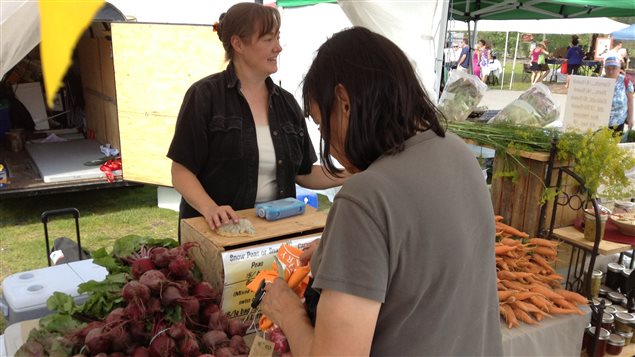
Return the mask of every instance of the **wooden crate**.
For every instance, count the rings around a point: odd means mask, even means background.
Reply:
[[[541,207],[541,199],[545,191],[545,179],[549,158],[549,153],[543,152],[533,152],[515,151],[514,155],[523,165],[517,164],[508,151],[504,153],[497,152],[494,160],[491,190],[491,196],[495,214],[503,216],[504,222],[533,236],[538,235]],[[571,177],[563,174],[563,181],[561,185],[561,191],[571,196],[577,196],[572,198],[572,205],[561,206],[556,210],[555,227],[559,227],[571,225],[577,216],[576,203],[581,203],[577,185]],[[558,168],[565,166],[569,166],[571,162],[564,162],[556,160],[553,165],[551,182],[549,186],[553,186],[557,183]],[[546,202],[547,207],[543,229],[548,229],[551,219],[553,200]],[[516,177],[497,176],[504,172],[516,172]],[[559,202],[564,202],[564,198],[560,198]]]
[[[181,243],[194,242],[199,244],[199,249],[194,248],[190,250],[191,255],[203,275],[203,279],[211,284],[216,291],[222,291],[222,310],[232,318],[246,315],[254,294],[245,287],[257,274],[261,269],[271,269],[273,258],[282,243],[287,243],[301,248],[320,236],[326,222],[326,214],[319,212],[311,206],[307,206],[304,214],[270,222],[256,216],[255,209],[237,211],[238,217],[250,219],[256,230],[256,234],[252,237],[223,237],[212,231],[202,217],[191,218],[181,220]]]

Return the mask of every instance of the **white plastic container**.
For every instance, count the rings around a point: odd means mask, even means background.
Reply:
[[[87,299],[87,295],[79,295],[77,291],[78,285],[89,280],[102,281],[107,274],[106,269],[92,263],[91,259],[67,264],[63,264],[14,274],[5,278],[2,283],[3,298],[6,305],[5,318],[9,324],[27,320],[40,318],[51,313],[46,304],[47,300],[54,292],[58,291],[72,296],[77,304],[82,303]]]

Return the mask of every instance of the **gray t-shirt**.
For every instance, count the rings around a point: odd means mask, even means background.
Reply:
[[[435,355],[502,355],[502,350],[495,267],[495,228],[492,204],[481,170],[473,154],[461,139],[450,133],[443,139],[429,130],[408,139],[405,150],[397,155],[381,157],[366,170],[351,177],[338,194],[330,211],[321,242],[311,262],[315,288],[333,290],[382,302],[371,350],[371,355],[382,356]]]

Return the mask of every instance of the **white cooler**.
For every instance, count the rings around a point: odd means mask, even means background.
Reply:
[[[92,263],[92,259],[28,271],[14,274],[5,278],[2,283],[3,298],[6,305],[4,313],[8,324],[39,318],[51,313],[47,306],[46,301],[54,292],[58,291],[72,296],[76,303],[82,303],[87,299],[87,295],[79,295],[77,291],[78,285],[90,280],[101,281],[107,276],[107,269]]]

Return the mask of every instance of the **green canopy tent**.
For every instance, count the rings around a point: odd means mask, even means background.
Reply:
[[[454,0],[451,5],[450,14],[455,20],[472,21],[487,19],[492,20],[537,19],[605,17],[616,17],[635,16],[635,1],[631,0],[522,0],[515,1],[505,0],[490,0],[486,1],[476,0]]]

